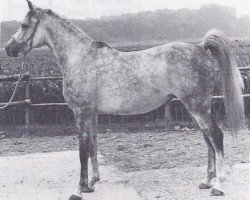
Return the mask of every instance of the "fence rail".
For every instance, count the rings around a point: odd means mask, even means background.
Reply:
[[[29,129],[30,123],[30,108],[35,107],[54,106],[67,106],[67,103],[32,103],[31,99],[30,98],[30,83],[33,81],[39,81],[58,80],[62,80],[62,76],[44,77],[34,77],[32,78],[28,73],[23,75],[21,81],[25,82],[25,100],[13,102],[9,105],[12,106],[21,106],[25,107],[25,125],[26,129]],[[19,76],[20,75],[11,75],[13,76],[8,76],[0,77],[0,83],[11,82],[15,82],[18,80]],[[245,67],[240,67],[238,68],[242,71],[250,71],[250,65],[249,65]],[[213,96],[213,99],[221,99],[224,97],[219,95],[217,96]],[[250,94],[244,94],[243,97],[246,98],[250,98]],[[175,98],[171,101],[180,101],[179,99]],[[0,103],[0,106],[3,106],[7,103]]]

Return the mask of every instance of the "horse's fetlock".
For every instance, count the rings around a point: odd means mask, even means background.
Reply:
[[[226,177],[225,174],[221,174],[223,175],[217,175],[216,179],[217,177],[217,179],[220,183],[224,183],[226,181]]]
[[[212,178],[216,177],[216,172],[214,171],[208,171],[208,177],[212,179]]]
[[[226,177],[225,176],[220,178],[219,177],[219,181],[222,183],[224,183],[226,181]]]
[[[79,185],[80,189],[82,187],[88,186],[88,179],[84,178],[86,179],[82,179],[79,181]]]
[[[92,177],[92,180],[96,182],[99,181],[100,181],[100,177],[99,176],[96,176]]]

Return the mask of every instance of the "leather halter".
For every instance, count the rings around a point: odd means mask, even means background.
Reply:
[[[49,10],[42,10],[38,15],[36,24],[35,25],[30,36],[23,42],[18,42],[14,36],[12,34],[11,38],[23,49],[22,47],[23,47],[25,43],[26,43],[30,40],[31,42],[29,44],[29,49],[33,48],[32,47],[34,37],[39,25],[42,18],[44,14],[45,13]]]

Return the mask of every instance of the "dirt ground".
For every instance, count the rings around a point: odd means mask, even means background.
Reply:
[[[40,153],[17,156],[8,156],[0,157],[0,200],[67,200],[70,196],[76,192],[80,175],[80,168],[78,156],[78,151],[65,151],[61,152]],[[94,193],[86,194],[82,194],[83,200],[141,200],[138,194],[133,187],[128,185],[123,173],[112,166],[103,166],[102,162],[103,160],[99,154],[100,172],[102,175],[101,181],[96,184]]]
[[[113,165],[126,174],[128,183],[132,185],[139,193],[143,198],[148,200],[155,199],[201,200],[209,198],[209,191],[200,191],[197,187],[200,182],[204,177],[206,171],[207,149],[202,134],[198,131],[190,130],[188,131],[154,132],[132,133],[103,133],[99,135],[99,151],[103,156],[103,160],[102,165],[106,166]],[[231,195],[229,199],[240,200],[247,200],[249,188],[249,168],[245,167],[249,165],[250,135],[247,131],[239,134],[238,141],[233,141],[232,137],[227,133],[225,133],[225,159],[227,172],[230,176],[226,186],[227,188],[226,192],[230,194],[231,190],[237,190],[237,186],[241,188],[237,193],[236,197]],[[67,136],[43,137],[28,136],[20,138],[4,138],[0,139],[0,156],[20,155],[40,152],[67,151],[78,149],[78,140],[77,135]],[[239,180],[237,185],[233,184],[235,180]],[[182,195],[190,193],[189,198]],[[242,192],[242,187],[246,192]]]
[[[230,168],[226,167],[226,175],[227,179],[224,184],[224,188],[225,196],[217,197],[209,196],[210,190],[200,190],[198,187],[201,178],[205,176],[206,168],[205,166],[201,167],[187,167],[167,169],[151,170],[147,170],[135,172],[131,172],[127,174],[128,178],[130,184],[135,187],[137,191],[144,200],[152,200],[156,199],[163,200],[250,200],[250,194],[249,182],[250,163],[245,163],[243,164],[237,164],[231,167]],[[215,180],[212,180],[213,185]]]
[[[144,170],[181,167],[186,167],[188,166],[197,167],[206,165],[207,159],[207,147],[200,131],[192,130],[186,131],[153,132],[131,133],[114,133],[110,132],[106,133],[102,133],[98,135],[99,151],[103,156],[106,164],[113,164],[123,171],[127,172]],[[38,137],[36,136],[27,136],[19,138],[4,138],[0,139],[0,156],[21,155],[32,153],[61,151],[78,150],[78,135],[72,135],[70,136]],[[225,133],[224,139],[225,157],[226,164],[243,163],[249,162],[250,142],[250,135],[247,131],[239,134],[237,142],[233,140],[229,133]]]

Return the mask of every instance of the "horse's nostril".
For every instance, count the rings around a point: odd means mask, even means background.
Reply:
[[[11,52],[10,52],[9,48],[7,48],[5,49],[8,56],[11,56]]]
[[[7,54],[9,54],[9,50],[8,46],[5,46],[5,50]]]

